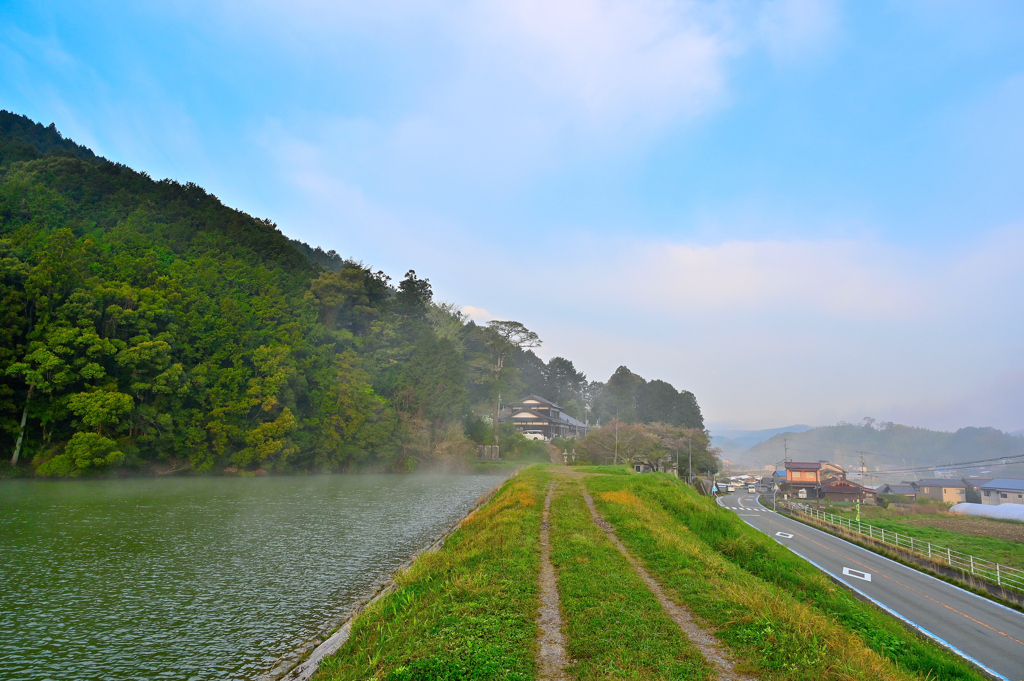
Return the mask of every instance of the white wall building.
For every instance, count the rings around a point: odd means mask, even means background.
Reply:
[[[1024,480],[1016,479],[999,478],[978,486],[983,505],[1020,504],[1024,504]]]

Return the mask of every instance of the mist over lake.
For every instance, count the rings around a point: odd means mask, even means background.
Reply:
[[[418,550],[424,548],[472,508],[478,497],[501,481],[502,475],[334,475],[305,477],[152,479],[66,483],[0,480],[0,566],[6,585],[0,594],[0,666],[6,679],[210,679],[253,679],[272,668],[280,657],[293,654],[344,616],[353,603]]]

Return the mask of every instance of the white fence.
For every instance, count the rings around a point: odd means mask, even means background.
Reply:
[[[918,556],[949,567],[963,571],[1007,589],[1024,593],[1024,570],[1006,566],[926,542],[908,535],[877,527],[855,520],[811,508],[803,504],[788,504],[790,510],[804,514],[819,521],[840,527],[852,533],[907,550]]]

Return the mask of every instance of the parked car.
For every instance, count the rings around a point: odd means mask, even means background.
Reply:
[[[541,441],[545,441],[546,438],[543,432],[544,431],[534,430],[523,431],[524,437],[531,440]]]

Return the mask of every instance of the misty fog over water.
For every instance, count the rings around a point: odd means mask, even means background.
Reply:
[[[424,548],[472,508],[477,498],[500,482],[503,476],[380,475],[302,477],[128,480],[57,484],[0,480],[0,567],[6,583],[0,594],[0,668],[8,679],[253,679],[272,668],[279,657],[291,654],[340,619],[359,597],[419,549]]]

